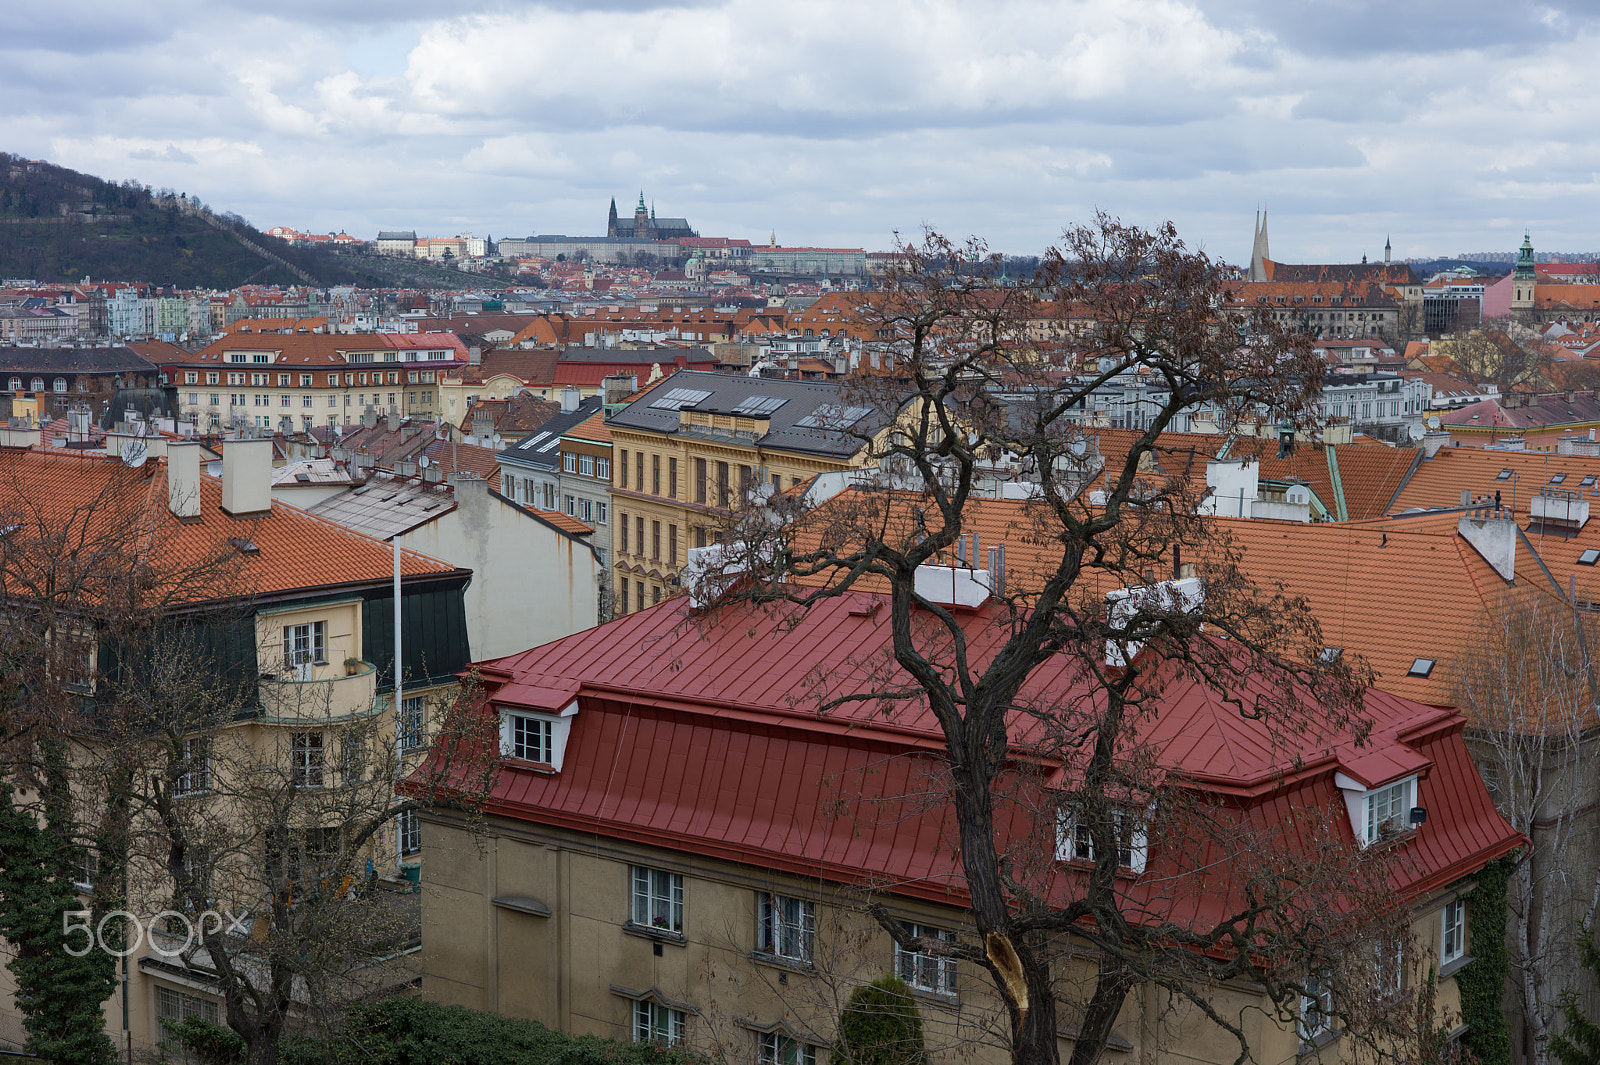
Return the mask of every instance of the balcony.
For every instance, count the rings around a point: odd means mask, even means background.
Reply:
[[[263,674],[260,683],[260,703],[265,721],[299,722],[313,720],[325,723],[366,717],[385,708],[376,700],[376,668],[373,663],[352,659],[347,666],[345,654],[330,649],[328,662],[309,663],[274,674]]]

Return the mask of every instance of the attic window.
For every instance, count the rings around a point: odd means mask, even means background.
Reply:
[[[1504,468],[1497,474],[1495,479],[1498,481],[1502,481],[1510,479],[1513,473],[1513,470],[1509,468]]]
[[[1581,553],[1577,560],[1578,564],[1588,566],[1595,566],[1600,559],[1600,549],[1587,549]]]
[[[1408,671],[1408,676],[1425,678],[1429,677],[1435,665],[1435,660],[1423,658],[1416,658]]]
[[[371,490],[372,485],[364,485],[354,489],[352,494],[357,495],[361,495]]]
[[[1555,485],[1559,485],[1563,483],[1567,475],[1563,472],[1552,476],[1549,481],[1550,484]]]
[[[1330,664],[1338,659],[1342,654],[1343,648],[1331,647],[1323,647],[1319,657],[1321,662],[1325,664]]]
[[[1597,475],[1590,474],[1583,477],[1579,483],[1579,487],[1591,487],[1596,483]]]
[[[258,545],[249,539],[243,538],[229,538],[228,543],[242,554],[253,555],[258,554],[260,550]]]

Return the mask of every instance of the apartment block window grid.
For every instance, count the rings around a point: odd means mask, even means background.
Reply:
[[[758,1065],[815,1065],[816,1059],[815,1047],[778,1032],[759,1034],[758,1051]]]
[[[813,954],[815,927],[814,904],[810,901],[769,893],[761,893],[759,903],[758,952],[800,964],[810,965]]]
[[[632,891],[632,907],[631,920],[634,925],[679,934],[683,932],[684,886],[681,874],[634,865],[631,869]]]
[[[914,988],[938,994],[951,995],[956,994],[956,959],[921,952],[909,951],[895,942],[895,973]],[[955,940],[954,932],[908,923],[907,928],[913,937],[939,940],[953,944]]]
[[[634,1041],[639,1042],[661,1042],[670,1045],[682,1044],[686,1026],[686,1012],[656,1002],[643,1000],[634,1002]]]

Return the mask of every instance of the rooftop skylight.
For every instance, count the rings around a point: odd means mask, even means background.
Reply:
[[[1513,470],[1509,468],[1504,468],[1497,474],[1495,479],[1501,481],[1511,479],[1513,472]]]
[[[1423,658],[1416,658],[1408,671],[1408,676],[1426,678],[1430,675],[1435,665],[1435,660]]]

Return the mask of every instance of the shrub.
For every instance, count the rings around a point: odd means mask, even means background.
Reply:
[[[926,1053],[920,1013],[909,986],[899,977],[890,974],[854,991],[839,1017],[836,1042],[832,1052],[834,1065],[924,1065]]]

